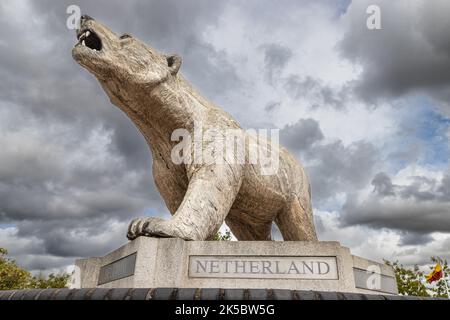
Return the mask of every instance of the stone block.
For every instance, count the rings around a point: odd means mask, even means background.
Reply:
[[[201,295],[210,298],[229,299],[237,295],[243,295],[244,299],[254,299],[252,295],[265,295],[265,299],[287,299],[294,293],[300,300],[307,291],[360,293],[375,294],[396,294],[397,290],[392,268],[379,263],[351,255],[350,250],[336,242],[269,241],[186,241],[175,238],[161,238],[139,237],[105,256],[78,260],[76,262],[78,288],[178,288],[182,289],[195,288],[202,289]],[[146,293],[152,299],[164,296],[173,297],[174,292],[168,290]],[[183,293],[183,299],[196,299],[194,289]],[[232,289],[245,289],[250,291],[226,291]],[[252,289],[271,289],[268,291],[251,291]],[[372,283],[379,284],[377,288],[371,287]],[[345,299],[345,296],[333,298]],[[378,277],[376,281],[372,281],[374,277]]]

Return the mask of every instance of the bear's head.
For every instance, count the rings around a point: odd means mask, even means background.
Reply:
[[[166,81],[171,77],[175,77],[181,65],[181,58],[176,55],[165,55],[157,51],[139,40],[128,34],[118,35],[102,24],[88,16],[82,15],[80,23],[80,27],[77,31],[77,36],[78,42],[73,49],[72,54],[74,59],[82,66],[97,77],[102,83],[112,81],[121,86],[124,90],[128,86],[143,86],[151,88]]]

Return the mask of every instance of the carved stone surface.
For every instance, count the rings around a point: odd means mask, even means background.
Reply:
[[[136,253],[131,254],[131,255],[124,257],[119,260],[115,261],[116,262],[101,267],[99,271],[98,282],[99,285],[110,282],[114,281],[134,275],[135,266],[136,260]]]
[[[238,240],[271,240],[271,225],[275,222],[285,240],[317,241],[312,212],[310,186],[304,168],[283,148],[257,141],[245,132],[231,116],[197,93],[178,71],[181,65],[181,58],[176,55],[165,55],[129,35],[119,36],[102,24],[85,15],[81,20],[81,28],[77,33],[79,41],[73,50],[73,58],[96,77],[114,105],[120,108],[134,123],[145,138],[151,150],[153,161],[153,176],[157,187],[173,217],[168,221],[152,217],[136,219],[129,225],[128,239],[134,239],[140,236],[172,237],[190,240],[205,240],[214,237],[224,220]],[[274,175],[264,175],[260,165],[250,163],[246,156],[244,164],[224,158],[224,163],[189,163],[175,164],[170,157],[176,142],[170,140],[174,130],[182,128],[194,135],[194,123],[201,123],[204,131],[215,129],[223,132],[229,129],[241,130],[247,143],[255,143],[267,153],[278,151],[278,169]]]
[[[275,289],[308,290],[384,294],[397,294],[397,287],[394,271],[390,266],[353,256],[348,248],[343,247],[337,242],[263,241],[246,242],[242,241],[187,241],[180,239],[162,239],[147,237],[139,237],[116,250],[102,257],[77,260],[72,288],[195,288],[212,289],[216,288],[231,289],[261,289],[268,288]],[[124,258],[136,255],[134,269],[128,269],[130,276],[120,277],[124,272],[112,273],[107,283],[101,276],[101,271],[105,266],[113,270],[123,270]]]
[[[330,279],[338,280],[337,262],[335,257],[300,257],[258,256],[247,256],[243,255],[237,256],[223,255],[213,256],[215,255],[193,256],[189,256],[189,277],[194,278],[263,278],[273,279],[277,278],[282,279],[321,279],[325,280]]]

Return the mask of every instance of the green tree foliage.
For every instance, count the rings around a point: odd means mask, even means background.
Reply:
[[[420,271],[418,266],[414,266],[413,268],[406,268],[402,265],[397,262],[392,263],[388,261],[384,262],[390,266],[394,268],[398,289],[399,294],[403,295],[418,296],[429,296],[427,289],[425,285],[425,274],[421,271]]]
[[[0,290],[25,289],[31,288],[35,289],[56,288],[63,288],[67,286],[71,274],[65,273],[56,275],[51,273],[46,279],[43,275],[36,276],[32,276],[30,272],[19,267],[14,260],[6,257],[8,252],[5,248],[0,248]]]
[[[30,276],[29,272],[18,267],[14,261],[6,258],[7,253],[8,253],[6,249],[0,248],[0,290],[20,289],[26,288],[26,284],[29,284]]]
[[[214,236],[213,240],[216,241],[231,241],[232,238],[231,233],[231,232],[228,228],[223,235],[220,231]]]
[[[432,265],[429,272],[424,272],[416,265],[410,268],[406,268],[398,262],[385,261],[386,264],[393,267],[397,282],[399,294],[403,295],[414,296],[435,297],[450,298],[447,294],[447,288],[449,277],[449,267],[447,261],[438,257],[431,257]],[[444,277],[430,284],[426,281],[427,274],[432,271],[438,262],[440,263],[444,274]]]

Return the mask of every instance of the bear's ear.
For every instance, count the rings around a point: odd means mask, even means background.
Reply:
[[[182,58],[178,55],[174,54],[172,55],[168,55],[166,56],[167,62],[170,72],[172,75],[176,75],[178,72],[180,68],[182,63]]]

